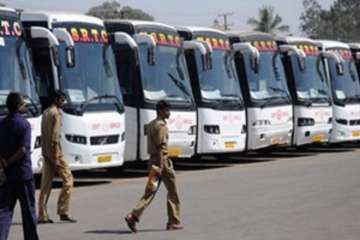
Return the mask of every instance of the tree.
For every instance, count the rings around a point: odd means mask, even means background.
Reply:
[[[304,33],[313,38],[318,38],[345,41],[358,41],[360,38],[360,2],[357,0],[337,0],[331,5],[329,9],[323,9],[317,0],[303,0],[304,11],[300,18],[301,23],[300,28]]]
[[[132,8],[129,6],[124,6],[121,11],[123,15],[123,18],[130,19],[136,19],[141,20],[154,21],[154,17],[149,14],[146,13],[140,9]]]
[[[291,28],[287,25],[282,24],[282,19],[279,15],[275,13],[274,7],[270,6],[263,6],[263,7],[259,9],[259,19],[254,18],[250,18],[247,23],[252,26],[253,26],[255,31],[267,32],[268,33],[284,32],[288,32]]]
[[[116,1],[112,0],[113,1],[106,1],[100,5],[90,8],[87,14],[93,16],[98,17],[102,19],[125,19],[123,18],[129,19],[133,19],[144,20],[153,21],[154,17],[149,14],[146,13],[140,9],[132,8],[128,6],[121,7],[120,3]]]

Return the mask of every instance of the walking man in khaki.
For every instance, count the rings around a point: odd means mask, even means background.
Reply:
[[[47,212],[47,205],[51,190],[53,180],[56,174],[61,178],[63,182],[62,189],[59,196],[57,212],[59,215],[61,221],[76,222],[76,220],[72,219],[69,214],[69,206],[70,198],[73,187],[73,177],[67,162],[64,158],[60,141],[61,121],[61,114],[60,110],[63,106],[65,101],[65,94],[60,91],[56,91],[54,95],[54,100],[52,106],[51,106],[43,112],[41,131],[42,139],[42,153],[44,158],[44,162],[41,183],[41,187],[39,201],[39,210],[38,223],[46,224],[47,223],[53,223],[53,220],[50,219]]]
[[[155,196],[160,185],[160,181],[163,181],[168,192],[167,199],[168,222],[166,226],[167,230],[178,230],[183,229],[180,218],[180,203],[176,188],[175,175],[172,162],[168,157],[168,130],[166,120],[170,115],[170,105],[164,101],[159,101],[156,106],[157,114],[157,118],[150,122],[147,126],[147,132],[148,152],[150,156],[149,165],[149,174],[148,181],[146,186],[145,193],[136,206],[125,218],[128,225],[132,232],[137,232],[136,225],[145,209],[151,202]]]

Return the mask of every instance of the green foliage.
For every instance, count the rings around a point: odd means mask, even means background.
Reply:
[[[329,9],[323,9],[317,0],[303,0],[304,11],[300,17],[301,23],[300,28],[304,33],[313,38],[338,40],[347,42],[348,41],[360,41],[360,0],[337,0],[331,5]]]
[[[255,31],[267,32],[268,33],[284,32],[288,32],[291,28],[287,25],[282,24],[282,18],[277,14],[275,14],[275,10],[274,7],[270,6],[263,6],[263,7],[259,9],[259,19],[254,18],[250,18],[247,23],[252,26],[253,26]]]
[[[106,1],[100,5],[90,8],[87,14],[93,16],[98,17],[102,19],[133,19],[144,20],[153,21],[154,17],[149,14],[146,13],[140,9],[132,8],[128,6],[121,7],[120,3],[114,0],[110,1]]]

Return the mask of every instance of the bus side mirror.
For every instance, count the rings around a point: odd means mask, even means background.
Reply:
[[[66,46],[67,46],[65,51],[66,63],[66,64],[68,68],[72,68],[75,67],[75,45],[73,40],[70,34],[66,29],[62,28],[56,28],[52,31],[59,41],[64,42],[65,42]]]
[[[58,56],[57,47],[59,46],[59,42],[55,35],[49,30],[47,28],[41,27],[36,27],[34,26],[30,28],[30,34],[32,39],[47,39],[48,41],[50,50],[52,54],[51,55],[53,61],[56,66],[58,66],[59,62],[58,61]]]
[[[207,70],[211,70],[213,68],[212,57],[213,49],[212,47],[208,42],[204,41],[200,41],[200,43],[204,46],[206,50],[206,54],[205,54],[204,58],[203,62],[204,60],[205,71]]]
[[[123,45],[128,45],[133,51],[135,61],[135,65],[138,65],[139,62],[138,57],[138,45],[132,37],[128,34],[124,32],[115,32],[114,35],[114,41],[116,44]]]
[[[358,61],[359,63],[360,59],[360,52],[358,52],[355,54],[355,58],[357,62]]]
[[[339,75],[344,75],[344,67],[343,62],[339,62],[341,63],[336,63],[336,68],[338,76]]]
[[[199,51],[199,52],[201,56],[202,70],[205,71],[207,70],[208,54],[208,52],[205,46],[202,42],[196,40],[193,40],[189,41],[184,41],[183,46],[184,50],[195,50]]]
[[[306,55],[304,51],[297,48],[296,46],[292,45],[281,45],[279,48],[280,52],[283,53],[288,53],[289,55],[294,54],[296,55],[299,69],[303,72],[306,68]]]
[[[322,57],[326,59],[331,59],[335,61],[337,74],[340,75],[344,75],[344,66],[343,62],[344,62],[343,58],[338,54],[334,52],[327,52],[325,51],[321,53]]]
[[[151,35],[143,34],[135,34],[134,37],[135,42],[139,45],[146,45],[148,50],[147,52],[147,56],[148,64],[152,66],[154,66],[156,63],[155,55],[156,51],[156,48],[157,44],[155,40]]]
[[[236,43],[232,45],[234,52],[239,52],[242,54],[246,54],[246,53],[250,54],[250,59],[249,57],[250,65],[251,69],[256,73],[259,73],[260,65],[260,54],[258,49],[254,47],[249,43]]]
[[[250,63],[251,67],[255,73],[259,73],[260,63],[260,58],[256,57],[251,57],[250,59]]]
[[[75,67],[75,48],[71,46],[68,46],[66,49],[66,61],[67,67],[71,68]]]

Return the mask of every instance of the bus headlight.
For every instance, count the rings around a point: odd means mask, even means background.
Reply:
[[[306,126],[314,126],[315,124],[315,120],[311,118],[298,118],[298,125],[299,127]]]
[[[206,133],[213,134],[218,134],[216,135],[220,134],[220,129],[219,125],[204,125],[204,130]]]
[[[339,124],[344,125],[348,125],[348,121],[345,119],[336,119],[336,122]]]
[[[257,120],[253,122],[252,125],[255,126],[260,126],[271,125],[271,122],[268,120]]]
[[[76,135],[72,135],[66,134],[65,136],[68,141],[74,143],[86,145],[87,143],[86,137],[84,136]]]
[[[196,125],[194,125],[190,127],[188,131],[188,134],[191,135],[196,135]]]

